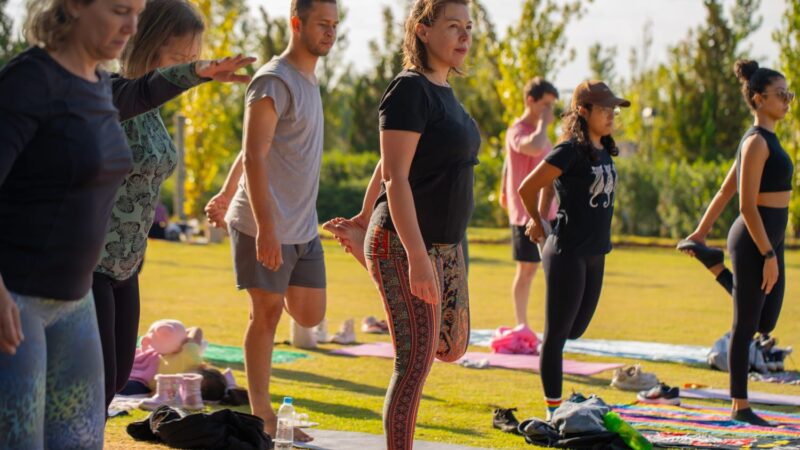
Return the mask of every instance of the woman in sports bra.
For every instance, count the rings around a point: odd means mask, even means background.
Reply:
[[[784,118],[794,97],[788,90],[787,79],[777,71],[760,67],[755,61],[741,60],[736,62],[734,70],[742,86],[742,93],[755,118],[753,126],[746,131],[740,143],[736,159],[721,188],[708,207],[695,232],[685,240],[705,247],[705,239],[722,210],[738,191],[740,214],[730,229],[727,241],[733,267],[733,281],[734,316],[729,351],[730,385],[733,419],[763,426],[773,426],[753,412],[749,405],[747,387],[749,367],[749,348],[756,331],[766,336],[775,328],[782,305],[785,285],[784,256],[784,240],[793,180],[793,166],[791,157],[784,151],[775,133],[777,122]]]

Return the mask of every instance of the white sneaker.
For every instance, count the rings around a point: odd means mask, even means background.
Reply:
[[[323,319],[318,325],[312,328],[312,329],[315,334],[315,338],[317,343],[323,343],[328,341],[327,323],[327,319]]]
[[[624,390],[635,391],[644,391],[652,388],[659,384],[659,380],[655,374],[643,372],[640,365],[635,365],[616,369],[612,378],[611,386]]]
[[[355,330],[354,325],[354,319],[347,319],[342,325],[339,331],[332,336],[329,340],[329,342],[340,344],[352,344],[356,342]]]

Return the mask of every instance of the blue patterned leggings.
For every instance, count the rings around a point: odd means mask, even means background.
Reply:
[[[79,301],[62,301],[23,296],[12,293],[12,297],[19,308],[24,339],[14,356],[0,352],[0,449],[102,449],[105,419],[103,362],[93,299],[91,293]]]

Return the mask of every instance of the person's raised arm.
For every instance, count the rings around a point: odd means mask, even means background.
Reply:
[[[351,220],[361,227],[365,229],[367,228],[374,206],[376,200],[380,193],[380,186],[382,178],[382,160],[379,160],[374,170],[364,196],[361,211],[355,216]]]

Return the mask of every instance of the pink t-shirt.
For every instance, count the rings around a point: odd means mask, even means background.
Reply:
[[[518,119],[507,131],[506,138],[506,170],[503,182],[503,187],[508,203],[509,224],[517,226],[526,225],[530,218],[517,191],[526,176],[531,173],[553,148],[549,143],[546,149],[539,156],[530,156],[519,151],[520,141],[534,133],[537,129]],[[557,209],[557,203],[554,198],[547,219],[551,220],[556,217]]]
[[[153,381],[158,370],[160,358],[160,354],[151,348],[142,351],[141,347],[136,347],[134,362],[129,379],[131,380],[138,381],[149,386]]]

